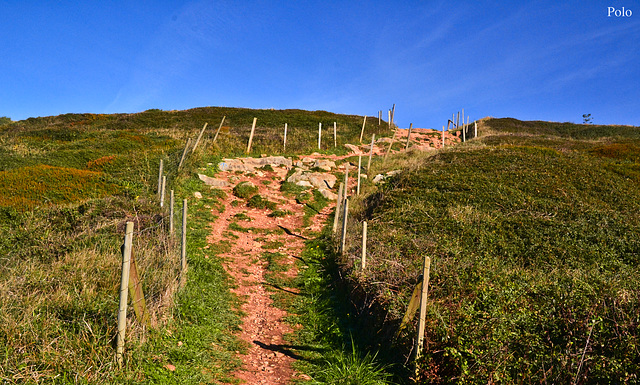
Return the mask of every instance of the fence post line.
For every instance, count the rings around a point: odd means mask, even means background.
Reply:
[[[360,155],[359,154],[358,163],[358,169],[357,184],[356,195],[358,195],[360,194],[361,176],[361,160],[362,156]]]
[[[283,146],[283,150],[286,151],[287,133],[288,123],[285,123],[284,128],[284,135]]]
[[[337,230],[337,226],[339,221],[341,205],[342,201],[343,190],[343,186],[342,182],[339,186],[338,192],[338,196],[337,198],[335,211],[334,220],[332,231],[335,234]]]
[[[166,176],[163,175],[162,180],[161,194],[160,201],[160,207],[162,208],[164,205],[164,201],[166,185]]]
[[[215,143],[223,125],[225,118],[227,117],[225,116],[224,115],[220,123],[215,135],[214,136],[213,143]]]
[[[333,130],[334,138],[334,148],[338,147],[337,146],[337,124],[338,123],[334,122]]]
[[[360,139],[360,143],[362,143],[363,137],[364,132],[366,123],[367,116],[365,114],[364,119],[361,131]]]
[[[321,134],[322,128],[322,124],[320,121],[318,131],[318,150],[322,149],[321,148]]]
[[[367,242],[367,221],[364,221],[363,224],[362,246],[361,263],[361,269],[363,272],[366,268],[366,262]]]
[[[251,147],[255,129],[257,120],[256,116],[255,118],[254,116],[251,130],[247,148],[246,153],[248,153],[251,151]]]
[[[169,229],[170,235],[173,235],[174,231],[174,190],[170,190],[170,212],[169,225]]]
[[[183,153],[181,157],[181,159],[178,166],[178,170],[180,169],[182,165],[185,158],[186,154],[188,150],[189,145],[191,141],[191,138],[188,138],[188,139],[185,146]]]
[[[182,226],[182,231],[181,254],[181,261],[182,273],[184,273],[186,269],[187,265],[186,258],[186,250],[187,242],[186,238],[187,228],[187,199],[183,199],[183,203]]]
[[[158,188],[157,190],[158,198],[160,197],[162,185],[163,166],[163,159],[160,159],[159,169],[158,180]]]
[[[344,203],[343,211],[344,211],[343,215],[343,219],[342,234],[341,241],[340,254],[344,254],[346,242],[347,225],[348,221],[348,198],[345,198]]]
[[[203,135],[208,124],[208,122],[205,122],[205,123],[199,134],[192,150],[192,152],[195,152],[198,145]]]
[[[122,265],[120,291],[118,321],[118,329],[117,344],[116,357],[119,367],[122,367],[124,347],[126,331],[126,320],[127,310],[128,292],[130,268],[130,263],[133,235],[134,222],[127,222],[126,225],[125,232],[124,245],[122,255]]]
[[[420,302],[420,308],[418,330],[417,342],[416,355],[416,363],[420,357],[423,346],[424,338],[427,300],[431,260],[429,256],[425,256],[423,267],[423,281],[421,297]],[[418,369],[416,364],[416,375]]]
[[[408,150],[410,142],[410,138],[412,130],[412,123],[410,123],[410,125],[408,133],[407,140],[405,148],[405,151]]]
[[[371,143],[370,152],[368,160],[367,169],[367,176],[369,177],[370,168],[371,164],[373,149],[375,138],[375,134],[376,133],[372,134],[372,138]]]

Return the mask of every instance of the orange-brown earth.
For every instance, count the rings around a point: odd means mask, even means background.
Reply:
[[[312,225],[303,229],[304,204],[296,203],[295,197],[283,195],[279,189],[288,171],[287,166],[277,166],[271,171],[260,170],[242,173],[223,171],[218,174],[218,178],[228,182],[231,186],[221,188],[228,193],[224,201],[225,209],[212,225],[212,232],[208,239],[210,244],[227,241],[231,243],[231,249],[220,256],[226,270],[236,284],[233,291],[243,302],[241,309],[244,315],[240,337],[249,347],[247,353],[242,355],[243,367],[235,373],[235,377],[248,384],[285,384],[296,378],[309,379],[304,374],[296,373],[291,366],[297,356],[284,339],[285,335],[294,332],[293,327],[285,322],[286,312],[274,306],[271,296],[275,291],[282,290],[292,293],[297,291],[293,288],[269,286],[265,279],[268,263],[261,257],[265,251],[282,253],[286,256],[280,263],[289,267],[281,273],[290,278],[296,276],[295,259],[303,250],[305,237],[320,231],[335,205],[334,200],[312,219]],[[233,196],[232,187],[243,181],[249,181],[259,188],[259,194],[270,201],[276,202],[279,210],[288,210],[293,214],[282,217],[268,217],[272,210],[248,208],[245,200]],[[411,135],[411,148],[428,149],[442,148],[442,132],[428,129],[413,129]],[[370,143],[357,146],[347,145],[351,153],[345,156],[313,154],[305,158],[337,160],[350,156],[369,154]],[[374,145],[374,154],[379,155],[387,151],[389,139],[383,138]],[[395,140],[405,144],[408,130],[397,130]],[[457,144],[460,139],[445,132],[445,145]],[[229,225],[235,222],[249,231],[230,230]],[[352,177],[349,190],[354,192],[356,181]],[[264,245],[277,245],[275,249],[265,250]],[[330,171],[344,172],[344,165]],[[236,214],[244,214],[244,220],[239,220]],[[337,182],[333,189],[337,190]]]

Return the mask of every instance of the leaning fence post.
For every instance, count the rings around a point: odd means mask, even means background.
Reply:
[[[408,132],[407,141],[405,147],[405,151],[408,150],[410,142],[410,138],[412,130],[412,123],[410,123],[409,131]]]
[[[213,139],[213,143],[215,143],[219,134],[220,131],[223,125],[224,121],[226,117],[227,116],[223,116],[223,117],[217,130],[215,135]]]
[[[363,137],[364,132],[366,123],[367,116],[365,114],[362,127],[361,132],[360,139],[360,143],[362,143]]]
[[[184,273],[186,269],[187,265],[186,258],[186,251],[187,241],[186,237],[187,229],[187,199],[184,199],[183,202],[182,225],[182,232],[181,255],[181,262],[182,272]]]
[[[178,170],[180,169],[182,165],[189,147],[189,146],[191,139],[192,138],[188,138],[188,139],[185,146],[183,153],[181,157],[181,159],[178,166]]]
[[[337,146],[337,124],[338,123],[334,122],[333,130],[334,142],[334,148],[338,147]]]
[[[386,152],[383,159],[383,163],[386,161],[387,157],[391,150],[393,143],[395,140],[395,138],[397,130],[394,130],[394,133],[392,137]]]
[[[320,121],[318,131],[318,148],[320,151],[321,147],[321,134],[322,128],[322,124]]]
[[[170,207],[169,226],[169,231],[170,235],[173,235],[174,231],[174,190],[170,190]]]
[[[423,281],[421,297],[420,304],[420,308],[418,330],[417,342],[416,355],[416,363],[420,357],[423,346],[425,329],[426,311],[427,300],[429,279],[430,271],[430,257],[425,256],[423,267]],[[416,373],[417,375],[418,368],[416,364]]]
[[[251,151],[251,147],[255,129],[256,125],[257,119],[258,118],[254,117],[251,130],[247,148],[246,153],[248,153]]]
[[[157,190],[158,198],[160,197],[162,184],[163,166],[163,159],[160,159],[159,169],[158,180],[158,186]]]
[[[374,144],[375,140],[375,134],[372,134],[372,138],[371,143],[370,152],[368,160],[367,169],[367,176],[369,177],[370,168],[371,164],[373,149]]]
[[[339,221],[341,205],[342,201],[343,190],[343,186],[342,182],[339,186],[338,192],[338,196],[337,198],[335,211],[334,220],[332,231],[335,234],[337,230],[337,226]]]
[[[344,203],[343,223],[342,232],[341,242],[340,253],[344,254],[345,250],[346,240],[347,227],[348,217],[348,200],[349,199],[345,198]]]
[[[192,150],[192,152],[195,152],[198,145],[203,135],[208,124],[206,121],[202,129],[199,134]]]
[[[116,358],[119,366],[122,368],[125,337],[126,333],[126,320],[129,282],[130,264],[134,222],[127,222],[126,224],[124,244],[122,255],[122,266],[119,303],[118,322],[118,330],[117,343]]]
[[[364,221],[363,224],[362,244],[361,265],[361,269],[363,272],[366,268],[366,262],[367,242],[367,221]]]

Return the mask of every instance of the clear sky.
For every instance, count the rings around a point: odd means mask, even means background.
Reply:
[[[0,115],[16,120],[67,113],[98,113],[137,112],[153,108],[168,110],[208,106],[288,109],[295,108],[374,116],[396,104],[396,123],[402,127],[441,128],[451,114],[463,108],[472,119],[488,116],[581,123],[583,114],[591,113],[596,124],[640,124],[640,0],[506,1],[294,1],[138,0],[118,1],[57,1],[0,0]],[[608,16],[609,6],[619,11],[622,17]]]

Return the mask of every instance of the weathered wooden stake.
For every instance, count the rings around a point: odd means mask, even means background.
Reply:
[[[357,184],[356,195],[358,195],[360,194],[361,176],[361,155],[359,155],[358,162],[358,169]]]
[[[381,122],[382,110],[379,110],[378,117],[379,122],[378,123],[379,127],[381,124]]]
[[[342,201],[343,190],[343,186],[342,182],[339,186],[338,192],[338,196],[337,198],[335,211],[334,220],[332,232],[335,234],[337,230],[338,223],[339,223],[340,212]]]
[[[469,118],[467,115],[467,122],[465,126],[465,130],[468,131],[469,129]]]
[[[365,114],[362,127],[361,132],[360,139],[360,143],[362,143],[363,137],[364,132],[366,123],[367,116]]]
[[[412,130],[412,123],[410,123],[410,125],[407,137],[407,141],[405,147],[405,151],[408,150],[410,142],[410,138]]]
[[[173,235],[174,231],[174,190],[170,190],[170,210],[169,225],[169,229],[170,235]]]
[[[160,207],[162,208],[164,205],[164,201],[166,186],[166,176],[163,175],[162,180],[161,194],[160,201]]]
[[[208,122],[205,122],[205,123],[199,134],[192,150],[192,152],[195,152],[198,145],[203,135],[208,124]]]
[[[213,143],[215,143],[220,132],[226,117],[227,116],[223,116],[223,117],[220,123],[213,140]]]
[[[289,124],[285,123],[284,129],[284,133],[283,148],[285,152],[286,150],[287,135],[287,131],[288,125]]]
[[[394,143],[397,130],[394,130],[394,133],[388,147],[383,159],[383,163],[386,161],[387,157],[391,150],[393,143]]]
[[[161,191],[162,185],[163,166],[163,159],[160,159],[159,169],[158,180],[158,186],[157,190],[158,198],[160,198]]]
[[[462,142],[466,142],[466,129],[464,125],[464,121],[463,119],[462,135]]]
[[[391,123],[391,127],[394,127],[395,111],[395,104],[394,102],[391,112],[391,117],[390,115]]]
[[[347,226],[348,220],[348,202],[349,202],[347,198],[346,197],[344,201],[343,214],[343,222],[342,231],[341,244],[340,251],[343,255],[345,251],[346,241]]]
[[[334,142],[334,148],[337,147],[337,124],[338,123],[334,122],[333,130]]]
[[[418,328],[417,344],[416,353],[416,363],[420,357],[423,346],[424,338],[425,327],[426,313],[427,301],[428,289],[430,270],[430,265],[431,261],[429,256],[425,256],[423,268],[423,280],[421,297],[420,304],[420,308]],[[417,373],[417,366],[416,371]]]
[[[187,241],[186,237],[187,233],[187,199],[183,199],[182,227],[182,232],[181,255],[181,267],[183,272],[187,269],[186,253]]]
[[[478,127],[477,125],[477,121],[474,121],[474,137],[477,137],[477,131]]]
[[[344,185],[343,196],[343,200],[346,201],[348,197],[348,191],[349,191],[348,187],[348,183],[349,165],[350,165],[348,161],[346,164],[345,162],[345,166]]]
[[[373,148],[375,140],[375,134],[372,134],[372,138],[371,143],[370,152],[368,160],[367,169],[367,176],[369,177],[371,162],[372,158]]]
[[[190,141],[191,143],[191,138],[188,138],[188,139],[185,146],[183,153],[181,157],[181,159],[178,166],[178,170],[180,169],[182,165],[189,147]]]
[[[389,108],[388,113],[388,128],[391,129],[391,111]]]
[[[126,331],[126,322],[128,295],[128,288],[130,269],[130,262],[132,246],[134,222],[127,222],[125,232],[124,245],[122,255],[122,265],[120,291],[118,321],[118,329],[117,342],[116,357],[118,365],[122,368],[124,347]]]
[[[256,125],[257,119],[258,118],[254,117],[251,130],[247,148],[246,153],[248,153],[251,151],[251,147],[254,134]]]
[[[363,225],[362,244],[361,265],[361,269],[363,272],[366,268],[366,263],[367,243],[367,222],[365,221],[364,220]]]
[[[445,146],[445,128],[443,124],[442,131],[442,148],[446,147]]]
[[[319,125],[318,134],[318,148],[320,151],[321,147],[321,134],[322,128],[322,124],[320,121]]]

